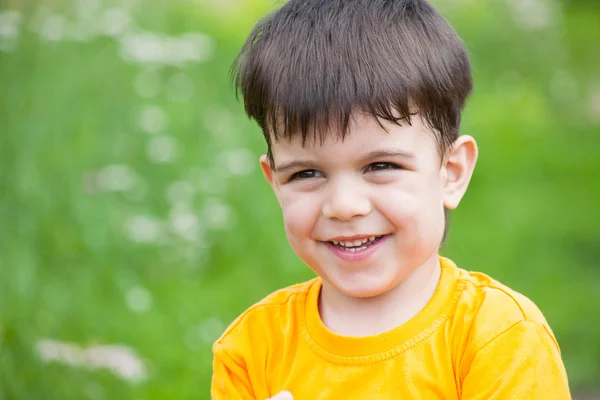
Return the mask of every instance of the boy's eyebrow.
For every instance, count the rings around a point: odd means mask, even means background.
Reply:
[[[315,167],[314,163],[311,162],[307,160],[293,160],[295,161],[285,162],[278,166],[275,166],[274,171],[277,173],[282,172],[293,169],[300,168],[313,168]]]
[[[398,150],[376,150],[371,152],[364,156],[364,160],[370,160],[380,158],[401,158],[409,160],[415,159],[416,157],[414,153]]]
[[[411,160],[416,158],[414,153],[397,150],[376,150],[371,152],[370,152],[363,157],[362,156],[363,162],[370,160],[381,158],[402,158],[407,160]],[[295,160],[286,162],[274,168],[275,173],[283,172],[289,170],[300,168],[315,168],[315,163],[308,160]]]

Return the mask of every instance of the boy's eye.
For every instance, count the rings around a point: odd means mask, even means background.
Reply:
[[[316,170],[302,170],[304,171],[297,172],[292,175],[289,179],[290,181],[298,179],[307,179],[314,178],[322,176],[321,172],[320,172]]]
[[[398,165],[393,163],[387,162],[375,162],[377,163],[373,163],[368,166],[367,165],[366,171],[378,171],[394,169],[400,169],[402,168]]]

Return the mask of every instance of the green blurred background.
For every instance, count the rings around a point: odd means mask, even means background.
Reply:
[[[247,33],[260,16],[276,7],[273,0],[120,0],[45,0],[32,3],[6,0],[0,6],[0,399],[208,399],[211,373],[211,344],[240,312],[276,288],[313,277],[288,247],[277,204],[256,166],[265,146],[257,125],[246,119],[229,83],[228,70]],[[464,116],[463,132],[475,135],[482,153],[470,190],[459,210],[453,214],[451,233],[444,252],[464,268],[483,271],[532,298],[546,315],[560,343],[574,392],[600,399],[600,337],[600,1],[517,0],[439,0],[433,2],[462,35],[472,55],[475,89]]]

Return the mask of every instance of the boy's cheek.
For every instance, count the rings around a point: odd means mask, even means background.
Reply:
[[[317,210],[317,205],[309,201],[304,201],[296,199],[295,201],[291,200],[282,203],[282,214],[285,227],[286,233],[296,235],[310,235],[316,217],[318,217]]]
[[[418,219],[420,211],[423,207],[423,199],[410,193],[403,192],[399,193],[395,193],[383,198],[375,204],[375,208],[389,219],[395,225],[402,225],[408,222]]]
[[[309,199],[306,195],[285,189],[281,189],[279,193],[279,201],[283,211],[285,212],[289,212],[295,208],[307,203]]]
[[[376,208],[384,210],[386,214],[395,215],[406,217],[416,216],[420,214],[429,212],[443,205],[443,194],[441,190],[431,187],[405,187],[400,190],[391,190],[380,194],[374,201]]]
[[[380,205],[380,211],[391,224],[400,232],[405,230],[411,232],[411,236],[415,234],[419,236],[443,230],[444,218],[442,203],[434,199],[415,196],[404,195],[390,198],[385,203]]]

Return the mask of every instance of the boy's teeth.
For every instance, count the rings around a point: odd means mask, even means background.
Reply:
[[[365,246],[360,246],[362,245],[375,240],[379,236],[372,236],[370,237],[358,240],[348,241],[340,241],[332,240],[331,242],[335,245],[341,246],[349,248],[348,250],[353,251],[361,250],[367,247]]]
[[[362,247],[356,247],[347,249],[351,252],[354,252],[366,249],[367,247],[368,246],[364,246]]]

